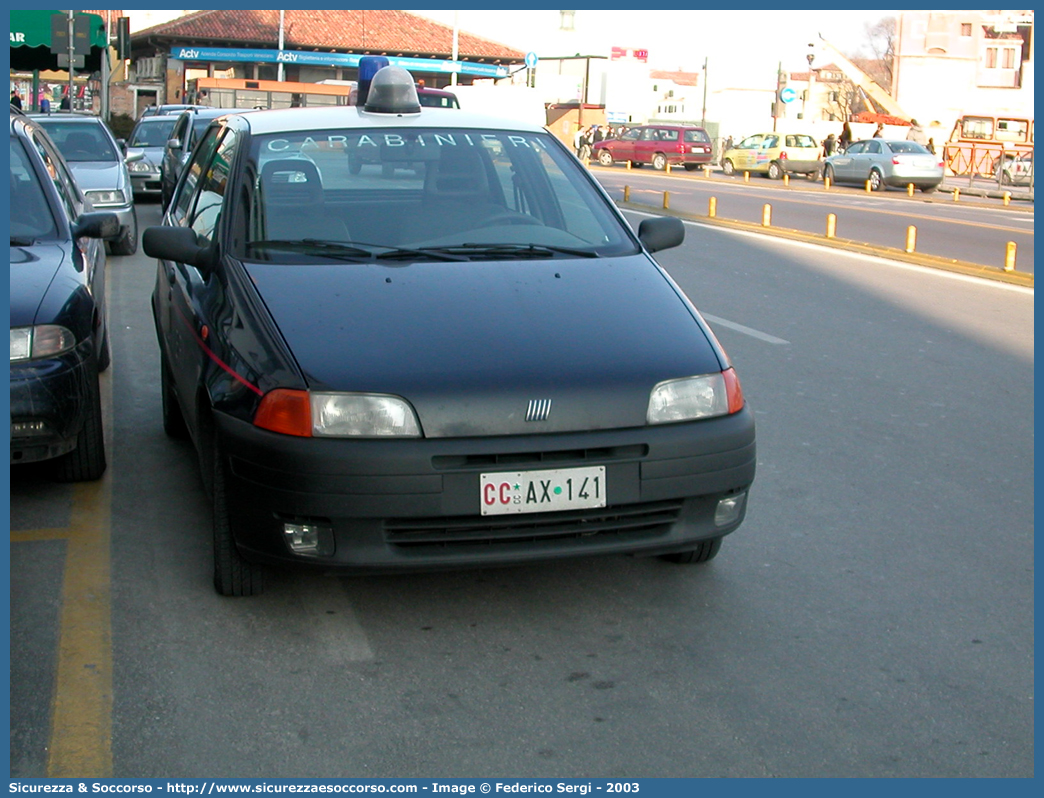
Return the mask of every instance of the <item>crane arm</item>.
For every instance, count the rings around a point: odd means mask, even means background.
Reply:
[[[899,105],[894,98],[868,75],[846,57],[820,33],[818,35],[824,47],[829,50],[833,61],[839,66],[849,80],[863,91],[873,102],[881,107],[890,115],[907,120],[912,119]]]

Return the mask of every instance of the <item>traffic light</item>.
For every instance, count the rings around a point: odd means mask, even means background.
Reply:
[[[129,17],[117,17],[116,47],[117,59],[124,60],[131,58],[130,23]]]

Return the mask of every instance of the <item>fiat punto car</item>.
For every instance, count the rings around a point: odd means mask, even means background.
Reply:
[[[772,179],[781,179],[786,172],[802,174],[811,179],[817,179],[822,172],[821,148],[810,135],[799,133],[770,132],[753,134],[747,137],[722,155],[722,169],[726,175],[742,172],[760,173]]]
[[[735,370],[698,311],[649,253],[683,243],[683,224],[676,218],[646,218],[636,234],[574,156],[542,127],[419,104],[410,73],[392,66],[379,70],[358,106],[231,113],[211,123],[183,172],[161,225],[146,230],[142,246],[159,262],[152,302],[159,345],[164,429],[194,441],[213,506],[214,581],[222,595],[257,594],[267,566],[288,564],[346,573],[514,564],[599,554],[659,555],[677,562],[706,562],[743,520],[755,468],[755,427]]]

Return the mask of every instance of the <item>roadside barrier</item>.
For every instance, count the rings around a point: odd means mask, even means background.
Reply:
[[[837,219],[836,214],[831,213],[826,216],[826,237],[830,239],[834,238],[836,234],[836,223]]]
[[[669,209],[670,205],[669,204],[669,192],[664,190],[663,195],[663,209]]]
[[[713,196],[709,198],[708,207],[708,218],[716,218],[717,198]]]
[[[1006,247],[1006,251],[1004,269],[1007,272],[1011,272],[1015,270],[1017,247],[1016,242],[1008,241]]]
[[[910,253],[914,253],[916,249],[916,240],[917,232],[916,227],[911,225],[907,229],[906,237],[905,252]]]
[[[762,226],[767,227],[771,226],[771,204],[764,204],[762,211]]]

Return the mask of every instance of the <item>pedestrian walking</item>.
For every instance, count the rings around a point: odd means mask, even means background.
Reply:
[[[883,127],[884,127],[883,123],[878,123],[872,138],[883,138]]]
[[[916,119],[911,119],[911,127],[906,138],[911,141],[923,145],[927,144],[927,138],[925,132]]]
[[[832,133],[826,137],[823,143],[824,158],[833,155],[836,144],[836,136]]]
[[[843,126],[842,131],[838,140],[838,152],[844,152],[852,142],[853,136],[850,124],[846,121]]]
[[[11,94],[10,105],[22,111],[23,107],[22,100],[19,93],[17,89],[12,89]]]

